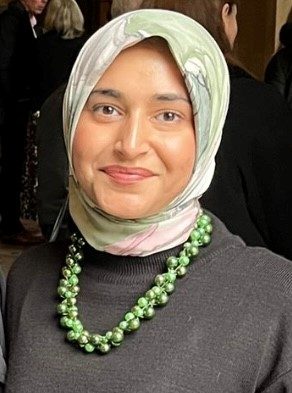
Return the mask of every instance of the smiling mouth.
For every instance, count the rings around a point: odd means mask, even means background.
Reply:
[[[125,167],[112,165],[113,166],[109,166],[99,169],[103,172],[116,182],[122,184],[129,184],[139,182],[154,176],[156,175],[152,172],[144,168]]]

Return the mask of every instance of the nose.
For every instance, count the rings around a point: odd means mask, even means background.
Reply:
[[[141,155],[146,155],[150,148],[148,137],[149,139],[149,132],[147,132],[147,120],[142,116],[140,112],[128,116],[122,124],[118,131],[117,137],[115,145],[115,150],[117,154],[125,159],[131,160],[136,158]]]

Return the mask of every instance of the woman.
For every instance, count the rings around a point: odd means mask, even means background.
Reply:
[[[265,81],[273,85],[287,101],[291,109],[292,107],[292,22],[287,22],[281,28],[279,37],[281,43],[283,47],[273,56],[267,66],[265,74]]]
[[[237,22],[236,18],[240,1],[226,2],[222,0],[186,0],[182,2],[177,0],[145,0],[140,4],[144,8],[156,8],[173,10],[184,14],[199,22],[208,30],[219,45],[227,60],[231,79],[231,89],[230,104],[223,132],[222,142],[216,160],[216,168],[214,178],[210,187],[202,199],[203,205],[217,215],[227,226],[231,232],[238,235],[250,246],[263,246],[287,258],[292,259],[291,229],[290,224],[292,220],[292,183],[290,179],[292,164],[292,135],[291,130],[292,114],[286,102],[271,87],[252,78],[243,68],[238,66],[232,54],[233,47],[237,32]]]
[[[84,19],[81,11],[75,0],[50,0],[48,5],[44,22],[44,28],[46,32],[42,35],[38,41],[38,55],[39,85],[37,86],[36,109],[40,109],[42,105],[52,92],[59,87],[62,83],[67,82],[73,65],[80,50],[85,41],[84,32]]]
[[[70,211],[77,233],[69,246],[56,243],[30,250],[13,266],[8,279],[7,327],[9,348],[9,360],[6,392],[121,392],[125,391],[148,392],[154,389],[160,392],[254,392],[291,391],[292,317],[291,313],[292,263],[261,249],[250,249],[238,238],[230,234],[218,219],[208,214],[202,214],[198,199],[210,183],[214,169],[214,157],[218,147],[228,104],[229,78],[224,58],[211,36],[196,22],[180,14],[159,10],[144,10],[129,13],[115,19],[92,36],[82,49],[71,74],[64,99],[64,131],[70,166],[69,199]]]

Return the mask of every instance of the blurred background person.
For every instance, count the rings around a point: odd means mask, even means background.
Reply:
[[[21,179],[24,162],[26,134],[29,116],[32,106],[32,101],[35,79],[37,74],[36,67],[36,42],[37,36],[36,17],[43,12],[48,0],[19,0],[10,2],[7,8],[0,15],[0,89],[3,118],[1,127],[2,153],[1,196],[0,206],[1,210],[1,240],[14,243],[20,240],[33,240],[23,227],[20,221],[20,203]]]
[[[280,41],[283,47],[273,56],[267,66],[265,74],[265,81],[269,83],[275,87],[287,101],[292,110],[292,22],[288,22],[282,26],[279,36]]]
[[[34,103],[34,111],[38,111],[48,96],[63,83],[67,81],[76,58],[82,46],[86,39],[84,33],[84,19],[80,8],[75,0],[51,0],[48,5],[43,23],[45,32],[37,41],[37,55],[36,60],[38,73],[37,73]],[[28,128],[27,143],[27,150],[25,172],[23,179],[23,191],[21,195],[22,209],[22,215],[26,218],[39,221],[38,213],[36,192],[38,184],[37,173],[38,159],[42,154],[47,158],[40,147],[40,154],[37,150],[36,133],[36,125],[33,120]],[[46,122],[39,118],[39,111],[37,115],[36,123],[41,122],[41,128],[45,128],[40,136],[40,140],[48,138],[53,142],[49,145],[50,154],[60,140],[52,140],[52,128],[55,122],[55,114],[53,114],[52,119],[46,119],[46,115],[44,115]],[[47,182],[50,178],[46,173],[45,178],[40,177],[41,182]],[[49,134],[45,134],[48,128]],[[39,161],[41,166],[43,161]]]
[[[37,109],[39,109],[49,95],[68,79],[75,60],[86,39],[84,35],[84,19],[80,8],[75,0],[50,0],[46,12],[44,23],[45,33],[39,39],[37,43],[37,61],[39,78],[36,102]]]
[[[216,214],[227,226],[231,232],[240,236],[248,245],[266,247],[292,260],[291,224],[292,218],[292,184],[290,180],[292,167],[292,134],[291,130],[292,112],[283,98],[270,86],[256,80],[243,69],[233,57],[232,52],[237,33],[237,11],[240,11],[240,1],[227,2],[222,0],[145,0],[140,3],[141,8],[162,8],[180,12],[199,22],[208,30],[218,43],[227,60],[231,79],[231,92],[229,108],[223,132],[222,142],[216,158],[216,169],[212,184],[202,198],[202,205]]]

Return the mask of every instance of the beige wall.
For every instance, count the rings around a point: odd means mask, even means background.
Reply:
[[[287,20],[292,21],[292,0],[277,0],[276,18],[275,35],[275,51],[278,49],[279,45],[279,33],[280,29],[282,26]]]
[[[241,0],[241,5],[238,11],[238,18],[239,30],[235,52],[238,58],[249,71],[262,80],[266,65],[273,53],[277,50],[279,45],[278,40],[279,29],[287,20],[289,13],[291,17],[292,0]]]

